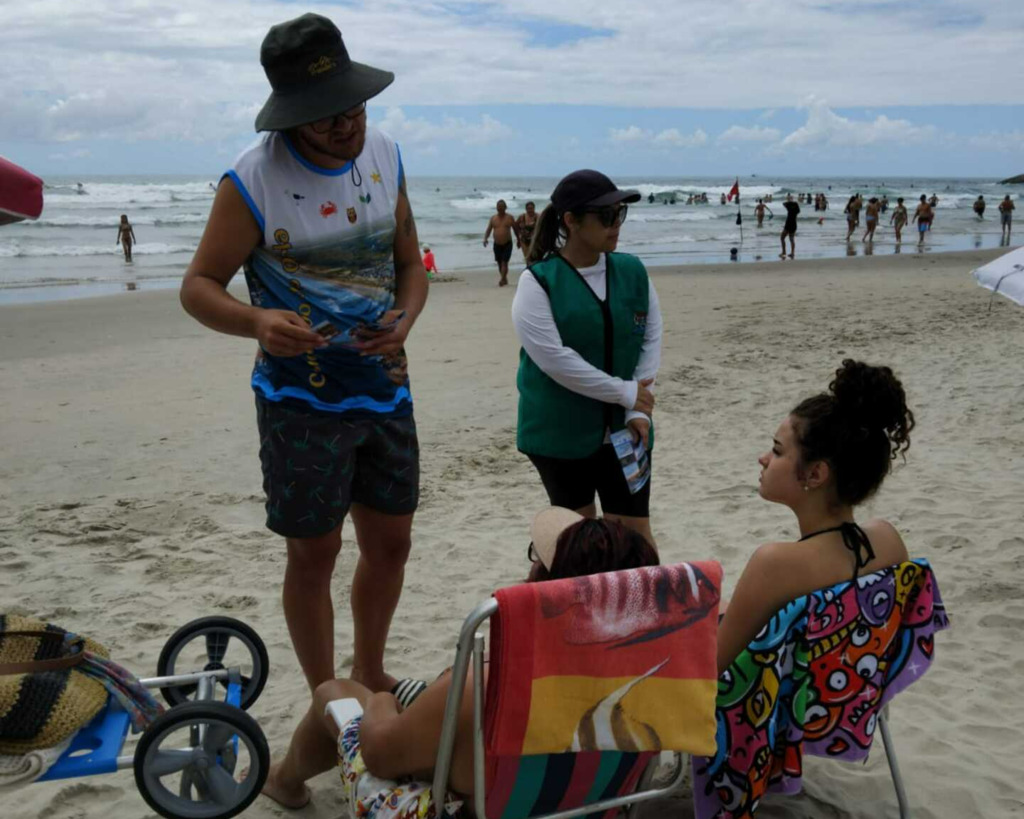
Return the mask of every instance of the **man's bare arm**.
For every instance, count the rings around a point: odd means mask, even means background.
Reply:
[[[396,299],[391,315],[385,314],[385,319],[394,317],[404,310],[405,316],[389,331],[383,333],[360,345],[363,355],[395,353],[402,349],[407,336],[425,304],[429,287],[426,273],[419,251],[419,246],[415,223],[404,180],[400,185],[395,212],[396,228],[393,249],[396,283]]]
[[[393,248],[396,276],[396,297],[395,308],[406,312],[409,328],[414,324],[425,304],[429,287],[425,269],[420,255],[418,237],[414,218],[407,192],[404,177],[399,189],[398,202],[396,208],[396,220],[399,225]]]
[[[484,245],[486,245],[488,241],[494,227],[495,218],[493,215],[489,220],[488,224],[483,240]]]

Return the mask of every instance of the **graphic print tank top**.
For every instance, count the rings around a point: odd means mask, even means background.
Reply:
[[[330,346],[296,357],[278,357],[259,350],[252,375],[252,389],[264,400],[289,403],[355,418],[407,416],[413,411],[405,352],[385,356],[362,356],[352,347],[362,327],[375,323],[395,302],[395,272],[393,254],[394,214],[403,172],[398,146],[384,134],[368,126],[365,145],[359,157],[339,169],[320,168],[303,157],[283,132],[272,132],[242,153],[227,175],[236,186],[262,229],[263,241],[245,262],[243,267],[253,306],[296,312],[330,341]]]

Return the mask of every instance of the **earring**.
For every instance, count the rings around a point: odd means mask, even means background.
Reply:
[[[803,487],[803,489],[805,492],[809,491],[810,487],[809,486],[805,484]]]

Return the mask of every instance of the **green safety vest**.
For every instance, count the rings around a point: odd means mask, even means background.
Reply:
[[[609,252],[606,256],[606,300],[600,301],[577,270],[560,255],[554,254],[529,268],[549,297],[553,316],[563,344],[577,352],[587,362],[609,374],[627,380],[632,380],[640,355],[646,329],[649,300],[648,275],[641,261],[633,255]],[[561,386],[541,370],[525,351],[521,349],[517,383],[520,395],[518,413],[517,446],[524,453],[566,459],[584,458],[596,452],[604,441],[605,430],[617,431],[625,427],[625,411],[623,407],[589,398]]]

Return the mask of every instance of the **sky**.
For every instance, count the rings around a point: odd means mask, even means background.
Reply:
[[[317,3],[264,0],[0,0],[0,78],[0,154],[42,175],[137,174],[220,174],[255,137],[253,121],[270,90],[259,61],[259,46],[269,26],[311,10],[334,19],[354,60],[394,71],[394,84],[369,104],[369,120],[398,140],[409,175],[559,176],[577,167],[596,167],[612,175],[963,176],[1004,177],[1024,172],[1024,2],[1020,0],[620,0],[351,0]]]

